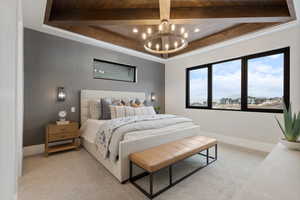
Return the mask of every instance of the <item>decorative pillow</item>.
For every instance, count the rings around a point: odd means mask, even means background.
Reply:
[[[119,99],[113,99],[112,102],[113,106],[114,105],[122,106],[123,105],[121,100]]]
[[[152,103],[148,100],[144,100],[143,104],[145,105],[143,106],[152,106]]]
[[[143,103],[137,98],[135,100],[135,104],[140,105]]]
[[[122,98],[121,103],[125,106],[130,106],[130,101],[132,101],[128,98]]]
[[[117,118],[122,118],[126,117],[125,112],[125,106],[115,106],[116,119]]]
[[[148,106],[144,108],[148,109],[147,110],[148,115],[155,115],[156,113],[153,106]]]
[[[110,98],[102,98],[101,101],[101,111],[102,109],[101,115],[101,119],[105,120],[110,119],[111,119],[111,115],[110,106],[112,103],[112,99]]]
[[[116,106],[112,105],[109,105],[111,117],[111,119],[115,119],[116,117]]]
[[[125,116],[127,117],[136,115],[135,114],[135,108],[133,107],[127,106],[123,107],[125,108]]]
[[[125,113],[125,106],[122,106],[110,105],[111,117],[112,119],[119,118],[124,118],[126,116]]]
[[[146,107],[138,107],[136,108],[135,109],[135,114],[136,116],[145,115],[149,115],[148,110],[148,108]]]
[[[92,100],[88,102],[88,106],[89,116],[90,119],[100,119],[101,115],[101,101],[99,100]]]

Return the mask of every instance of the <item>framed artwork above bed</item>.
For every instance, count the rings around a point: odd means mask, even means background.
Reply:
[[[116,63],[102,60],[94,59],[93,62],[93,78],[96,79],[101,79],[112,80],[129,82],[133,82],[133,83],[137,81],[136,76],[136,68],[137,67],[124,64]]]

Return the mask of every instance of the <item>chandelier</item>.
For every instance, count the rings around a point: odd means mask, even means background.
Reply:
[[[175,24],[170,24],[168,20],[162,20],[157,29],[155,33],[152,29],[151,27],[147,28],[147,32],[142,33],[142,38],[144,41],[144,46],[145,50],[151,53],[158,54],[168,54],[176,52],[181,50],[185,48],[188,44],[188,33],[185,29],[184,27],[177,28]],[[138,31],[137,29],[133,29],[134,34],[135,33],[139,32]]]

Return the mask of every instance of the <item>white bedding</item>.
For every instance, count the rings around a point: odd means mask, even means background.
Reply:
[[[169,126],[163,128],[146,130],[140,131],[134,131],[126,134],[123,141],[140,139],[148,137],[162,135],[167,133],[172,132],[175,130],[181,129],[193,126],[195,126],[196,125],[192,122],[185,122],[187,123],[182,123]],[[100,126],[109,120],[102,120],[88,119],[86,123],[80,128],[81,135],[84,139],[91,143],[95,143],[96,135],[97,131],[98,131]]]

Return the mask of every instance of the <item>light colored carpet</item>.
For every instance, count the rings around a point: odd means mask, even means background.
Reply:
[[[29,157],[24,160],[24,175],[19,181],[19,190],[18,194],[19,200],[142,200],[147,199],[142,193],[129,183],[121,184],[99,163],[86,151],[83,149],[79,151],[71,151],[50,156],[46,158],[41,155],[37,156]],[[247,179],[264,158],[267,154],[222,144],[219,147],[218,160],[212,164],[194,174],[164,193],[154,199],[161,200],[225,200],[229,200]],[[187,173],[193,167],[198,166],[201,161],[197,156],[187,160],[174,167],[174,174],[175,178]],[[167,173],[163,171],[154,177],[154,182],[160,187],[169,180]],[[147,178],[138,182],[146,186]]]

